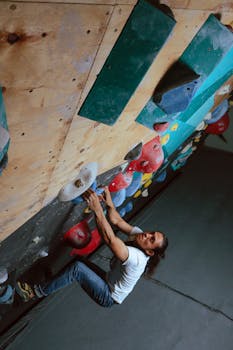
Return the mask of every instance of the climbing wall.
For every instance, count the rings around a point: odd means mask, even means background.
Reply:
[[[220,1],[208,1],[207,5],[199,1],[164,1],[172,10],[174,18],[163,11],[163,15],[171,25],[157,51],[150,55],[149,63],[118,112],[113,125],[103,124],[98,114],[90,119],[81,111],[97,81],[106,60],[120,38],[123,29],[134,13],[136,1],[132,0],[122,1],[107,0],[75,1],[71,3],[64,1],[16,2],[0,1],[0,79],[10,135],[9,159],[7,168],[3,172],[0,178],[0,240],[3,240],[55,198],[63,186],[77,175],[82,165],[94,161],[98,162],[100,174],[122,163],[126,153],[138,142],[146,143],[159,135],[164,145],[168,144],[166,134],[162,134],[136,120],[151,97],[156,86],[172,64],[179,59],[212,13],[220,13],[222,24],[231,24],[233,20],[233,9],[229,2],[225,4]],[[225,86],[219,95],[213,91],[211,103],[207,109],[212,109],[228,96],[232,86],[232,76],[227,76],[216,87],[216,92]],[[192,126],[192,131],[188,130],[187,137],[195,130],[196,122],[186,125],[187,119],[179,119],[178,125]],[[165,149],[168,157],[181,142],[180,140],[170,148]],[[118,79],[127,81],[128,77],[118,75]],[[176,124],[171,131],[178,130]],[[140,34],[143,38],[144,26]],[[175,137],[179,140],[179,132]]]

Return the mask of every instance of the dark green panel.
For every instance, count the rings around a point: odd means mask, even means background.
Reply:
[[[141,0],[135,7],[126,24],[117,42],[113,48],[84,103],[78,113],[80,115],[109,125],[113,125],[119,116],[142,79],[156,56],[167,39],[175,24],[175,20],[165,14],[147,2]]]
[[[2,88],[0,86],[0,126],[4,129],[8,131],[7,118],[4,103],[2,92]],[[4,160],[2,159],[6,159],[6,155],[9,147],[10,141],[9,139],[6,144],[3,140],[0,140],[1,141],[0,144],[0,176],[3,169],[3,165],[1,162]]]
[[[0,86],[0,125],[4,128],[8,130],[6,114],[4,103],[2,91],[2,89]]]

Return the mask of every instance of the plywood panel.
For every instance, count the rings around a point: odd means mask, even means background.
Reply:
[[[122,162],[123,157],[130,147],[141,140],[145,142],[153,137],[155,133],[134,122],[137,116],[151,95],[155,85],[174,61],[179,57],[211,11],[182,10],[174,9],[177,24],[171,37],[159,54],[120,117],[114,128],[105,126],[76,116],[77,105],[85,98],[132,9],[135,1],[122,0],[125,5],[113,6],[114,0],[90,1],[94,3],[105,3],[105,5],[89,5],[84,1],[85,5],[75,4],[76,0],[70,4],[66,1],[46,1],[46,3],[17,2],[0,2],[0,84],[5,87],[4,95],[11,137],[8,168],[0,178],[0,240],[4,239],[55,197],[61,186],[75,176],[83,163],[95,160],[99,162],[100,173]],[[233,12],[222,12],[224,24],[233,21]],[[20,39],[13,44],[8,44],[7,39],[9,33],[16,33]]]
[[[197,11],[195,18],[192,11],[175,10],[174,12],[177,23],[170,38],[158,55],[133,96],[122,113],[119,119],[113,127],[103,125],[81,117],[77,117],[73,119],[60,159],[55,168],[45,200],[44,205],[51,201],[53,197],[65,183],[71,181],[77,174],[81,166],[88,161],[98,161],[100,166],[99,171],[100,173],[112,167],[120,164],[129,148],[142,140],[145,142],[152,138],[156,133],[135,122],[137,116],[151,95],[157,83],[166,71],[170,64],[180,56],[208,16],[210,12],[201,11]],[[100,47],[96,60],[102,62],[101,57],[102,51]],[[112,30],[110,28],[106,33],[106,41]],[[92,81],[88,81],[87,85],[89,90]],[[93,67],[94,72],[89,75],[94,76],[95,68]],[[114,15],[117,16],[117,9]]]
[[[1,240],[22,224],[40,209],[52,172],[60,153],[83,87],[86,81],[113,10],[113,6],[105,6],[50,4],[32,4],[18,3],[14,10],[10,9],[11,3],[4,2],[0,4],[1,9],[0,14],[0,83],[4,88],[4,96],[11,138],[11,143],[9,153],[9,166],[0,178],[1,206]],[[9,43],[13,38],[8,33],[14,33],[15,43]]]
[[[172,34],[172,38],[166,44],[163,49],[159,54],[135,93],[131,99],[114,127],[105,126],[101,124],[93,122],[81,117],[74,118],[60,159],[54,172],[50,186],[44,204],[47,204],[53,197],[54,193],[58,193],[59,189],[67,180],[69,181],[77,175],[81,166],[88,161],[98,161],[100,166],[99,171],[102,172],[109,169],[110,164],[113,166],[120,164],[125,154],[131,146],[141,140],[146,141],[150,139],[154,133],[141,126],[134,122],[139,112],[143,108],[143,104],[151,95],[155,86],[172,62],[179,58],[189,43],[206,20],[211,12],[207,11],[195,11],[195,17],[193,11],[189,10],[185,11],[176,9],[174,12],[177,23]],[[77,130],[83,130],[81,139],[76,137]],[[96,59],[101,55],[101,49]],[[88,82],[89,89],[92,82]]]
[[[40,2],[45,3],[51,3],[78,4],[83,4],[102,5],[107,5],[112,4],[110,5],[125,4],[134,4],[138,1],[136,0],[40,0]],[[24,0],[24,2],[32,2],[32,0]],[[15,2],[20,2],[23,0],[15,0]]]
[[[167,5],[175,9],[181,9],[202,10],[210,10],[216,12],[221,12],[231,10],[233,9],[233,3],[230,1],[226,0],[220,1],[222,0],[209,0],[205,1],[199,0],[163,0],[162,3]]]

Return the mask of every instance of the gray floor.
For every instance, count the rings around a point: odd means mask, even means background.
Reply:
[[[166,258],[161,264],[157,272],[151,280],[142,279],[133,292],[121,306],[116,306],[111,309],[104,309],[95,304],[76,284],[44,300],[25,329],[7,349],[13,350],[50,349],[62,350],[69,349],[95,350],[100,349],[122,349],[129,350],[133,349],[184,350],[231,350],[233,341],[233,257],[232,253],[233,241],[233,183],[232,179],[233,167],[233,155],[229,153],[205,148],[186,168],[184,174],[174,182],[153,202],[138,215],[134,222],[144,229],[156,226],[168,234],[169,240],[169,247]],[[105,248],[101,248],[94,260],[104,267],[108,265],[109,251]]]

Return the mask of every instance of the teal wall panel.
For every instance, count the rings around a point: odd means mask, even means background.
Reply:
[[[3,136],[4,134],[3,140],[1,137],[0,144],[0,175],[1,175],[3,168],[2,164],[1,162],[6,158],[5,156],[8,150],[10,142],[8,131],[7,119],[6,114],[3,97],[2,93],[2,89],[0,86],[0,127],[4,129],[1,130],[4,132]],[[4,135],[6,132],[7,136]],[[6,162],[7,161],[3,162],[6,163]],[[6,131],[7,129],[7,133]]]
[[[0,86],[0,125],[4,128],[8,130],[6,115],[6,113],[4,103],[2,92],[2,88]]]
[[[209,100],[209,109],[213,105],[211,97],[221,86],[226,80],[232,76],[233,72],[233,34],[230,30],[220,23],[216,17],[211,14],[184,52],[180,58],[180,60],[186,64],[197,73],[201,75],[202,83],[193,98],[190,104],[186,110],[180,113],[171,115],[166,114],[153,102],[152,97],[137,118],[136,121],[151,129],[156,121],[170,121],[177,119],[190,124],[191,126],[196,127],[204,117],[204,111],[206,111],[206,101]]]
[[[221,60],[227,53],[233,45],[233,33],[217,19],[214,15],[210,15],[204,24],[200,29],[194,38],[181,56],[180,60],[186,64],[196,72],[196,73],[202,75],[203,81],[206,79]]]
[[[136,120],[139,123],[151,129],[153,129],[153,125],[157,122],[169,121],[176,118],[177,114],[170,115],[168,118],[167,114],[163,111],[153,102],[152,98],[151,98],[140,113]]]
[[[163,145],[163,150],[166,157],[168,157],[175,152],[178,147],[195,131],[195,128],[181,121],[177,120],[172,122],[171,121],[170,128],[161,135],[161,139],[165,138],[167,139],[167,143]],[[174,126],[176,126],[175,130]]]
[[[169,36],[175,24],[175,20],[145,1],[141,0],[135,7],[126,24],[117,42],[113,48],[94,84],[91,90],[78,113],[81,116],[104,123],[108,125],[113,125],[116,121],[144,76],[154,59]]]

